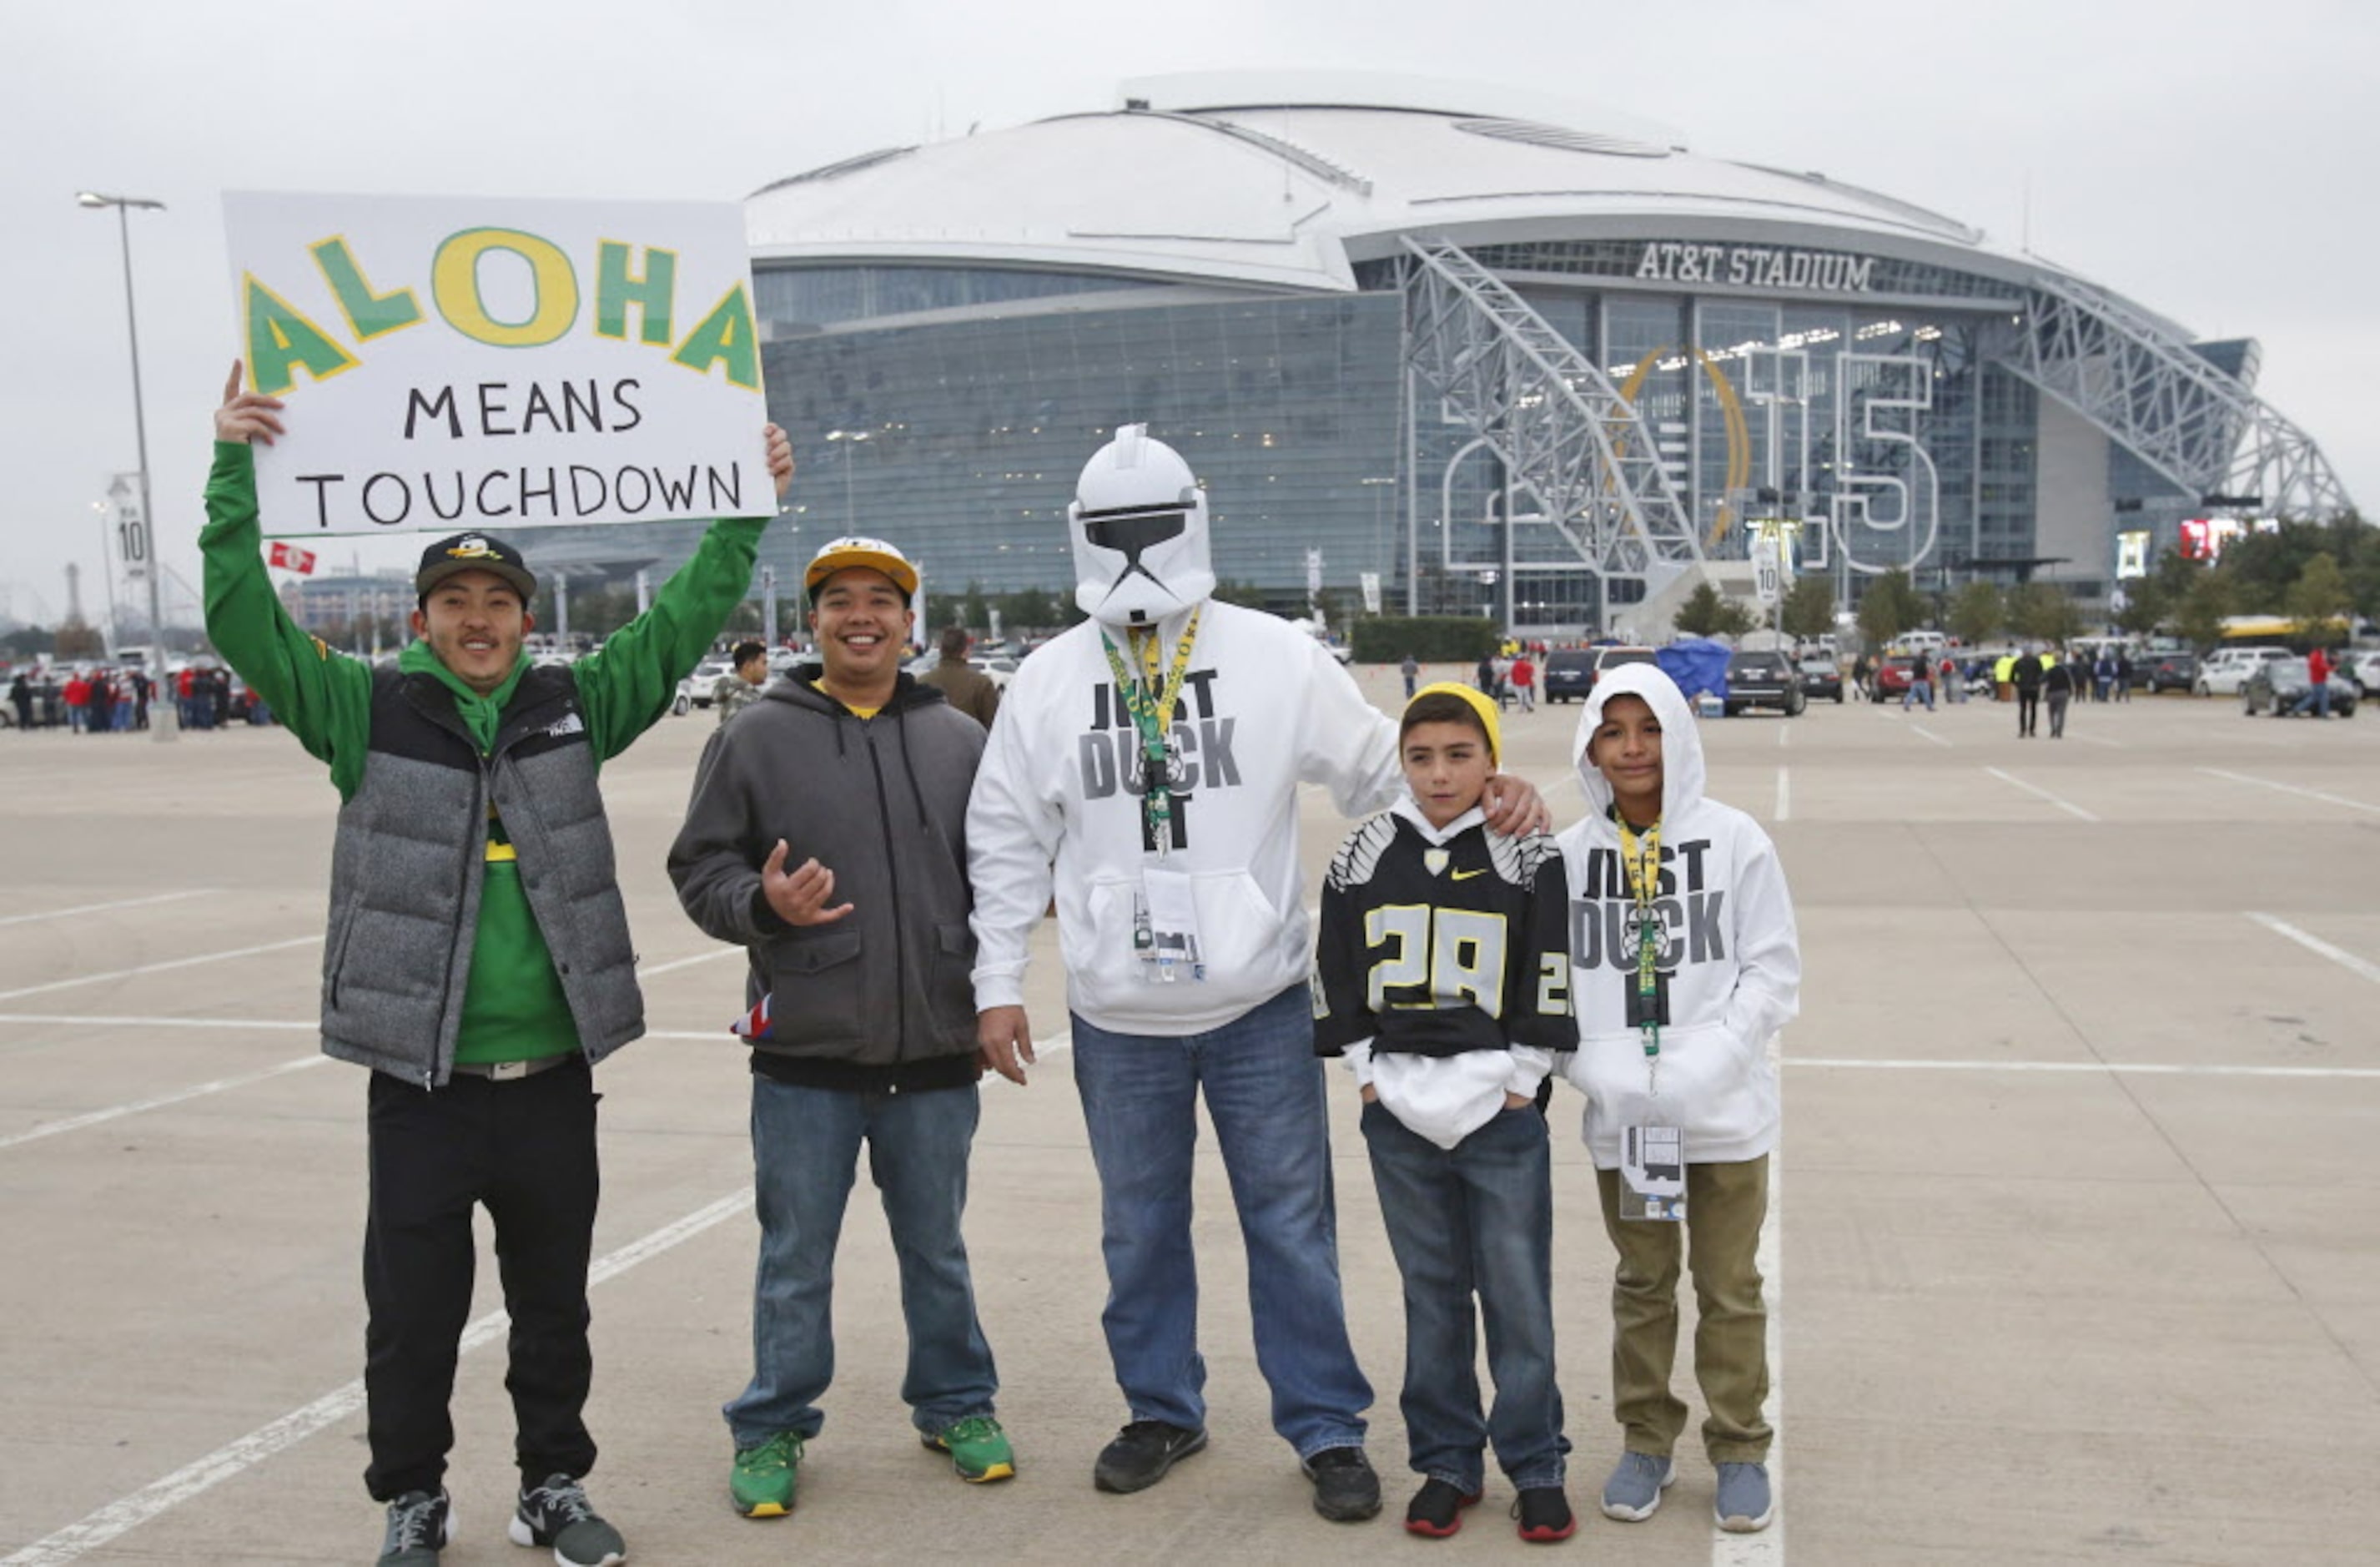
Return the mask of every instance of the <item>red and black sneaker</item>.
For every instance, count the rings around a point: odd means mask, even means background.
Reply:
[[[1576,1532],[1576,1519],[1560,1486],[1524,1488],[1519,1492],[1512,1510],[1520,1540],[1530,1543],[1554,1543],[1568,1539]]]
[[[1443,1538],[1453,1536],[1461,1528],[1461,1511],[1477,1503],[1482,1499],[1479,1491],[1464,1492],[1443,1479],[1433,1477],[1427,1480],[1409,1503],[1404,1524],[1407,1531],[1426,1537]]]

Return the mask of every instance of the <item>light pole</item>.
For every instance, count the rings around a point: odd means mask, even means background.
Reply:
[[[164,210],[163,201],[85,190],[77,194],[78,204],[93,210],[115,209],[119,221],[119,237],[125,282],[136,422],[136,440],[142,517],[143,549],[152,654],[144,672],[151,684],[150,723],[152,739],[162,742],[176,739],[176,707],[165,689],[164,628],[162,611],[162,565],[157,548],[145,440],[145,413],[142,395],[128,232],[129,210]]]
[[[846,431],[838,429],[828,431],[824,437],[828,443],[843,443],[843,465],[845,480],[845,534],[849,536],[855,525],[855,517],[852,463],[855,444],[870,439],[870,432],[864,431]]]

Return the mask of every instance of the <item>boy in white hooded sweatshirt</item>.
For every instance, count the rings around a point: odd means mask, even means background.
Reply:
[[[1580,1047],[1565,1063],[1568,1078],[1587,1096],[1583,1134],[1596,1165],[1606,1228],[1619,1254],[1614,1288],[1613,1396],[1626,1447],[1601,1496],[1605,1513],[1628,1522],[1649,1517],[1676,1476],[1671,1456],[1687,1412],[1670,1389],[1678,1330],[1676,1294],[1682,1261],[1692,1270],[1698,1308],[1694,1367],[1709,1412],[1701,1434],[1718,1473],[1715,1513],[1722,1528],[1742,1533],[1767,1527],[1775,1509],[1767,1471],[1766,1312],[1755,1255],[1767,1208],[1767,1157],[1778,1136],[1780,1103],[1767,1041],[1797,1014],[1800,963],[1792,907],[1774,844],[1750,816],[1704,796],[1705,766],[1697,723],[1678,686],[1655,665],[1624,665],[1598,678],[1581,716],[1574,750],[1589,812],[1560,835],[1572,894],[1571,947]],[[1682,1217],[1623,1218],[1623,1210],[1663,1207],[1624,1200],[1623,1145],[1637,1132],[1639,1157],[1658,1165],[1666,1133],[1682,1139]]]

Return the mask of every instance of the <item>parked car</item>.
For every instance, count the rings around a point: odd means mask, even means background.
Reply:
[[[2193,690],[2200,662],[2194,652],[2182,650],[2141,653],[2132,662],[2132,684],[2135,689],[2143,689],[2154,695],[2171,690]]]
[[[1834,657],[1827,655],[1809,655],[1798,660],[1797,671],[1803,693],[1807,700],[1829,699],[1839,704],[1845,700],[1845,679],[1840,666]]]
[[[2240,688],[2244,712],[2250,717],[2267,711],[2275,716],[2286,716],[2312,687],[2307,659],[2286,656],[2261,662],[2245,679]],[[2340,718],[2352,717],[2359,691],[2352,678],[2335,669],[2326,681],[2330,713]]]
[[[1658,663],[1655,649],[1643,646],[1612,645],[1592,649],[1596,658],[1592,676],[1598,680],[1604,672],[1628,664],[1638,663]]]
[[[2342,662],[2346,674],[2358,686],[2360,696],[2368,699],[2380,693],[2380,651],[2365,651]]]
[[[1898,700],[1906,695],[1912,683],[1912,673],[1919,663],[1928,662],[1927,655],[1892,654],[1880,660],[1872,676],[1876,701]]]
[[[2227,647],[2216,650],[2201,663],[2192,688],[2199,697],[2239,695],[2248,678],[2264,663],[2291,656],[2285,647]]]
[[[1583,698],[1592,687],[1597,649],[1557,649],[1548,653],[1543,667],[1541,684],[1546,701],[1550,704]]]
[[[711,705],[715,684],[719,677],[734,673],[733,662],[722,655],[703,659],[691,674],[680,682],[674,710],[682,713],[689,705],[707,709]]]
[[[1729,717],[1755,708],[1772,708],[1789,717],[1799,716],[1807,703],[1799,674],[1781,651],[1737,651],[1729,660],[1724,711]]]

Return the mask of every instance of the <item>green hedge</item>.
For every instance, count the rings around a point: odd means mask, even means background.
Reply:
[[[1409,651],[1425,662],[1475,662],[1497,645],[1497,629],[1493,622],[1483,616],[1400,617],[1381,616],[1355,620],[1352,631],[1352,647],[1356,662],[1399,663]]]

